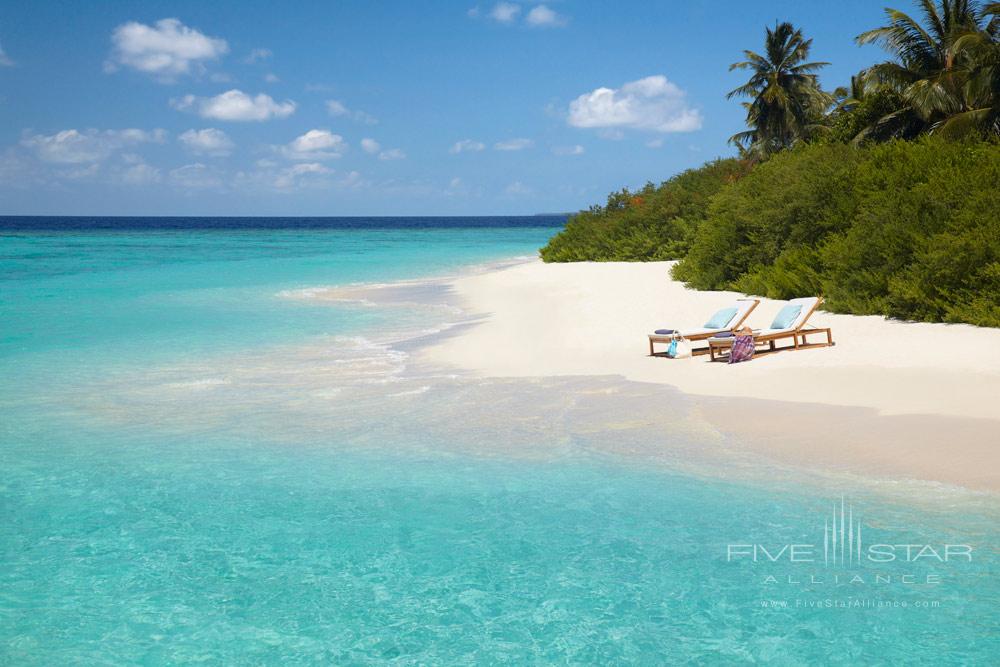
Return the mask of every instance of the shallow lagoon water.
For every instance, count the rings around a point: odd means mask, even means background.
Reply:
[[[600,378],[489,381],[414,364],[408,352],[428,336],[443,335],[473,316],[450,302],[439,276],[534,252],[554,228],[494,225],[353,229],[287,228],[3,230],[2,284],[0,505],[6,520],[0,528],[0,656],[14,664],[212,661],[441,664],[499,662],[788,664],[909,661],[987,665],[999,652],[996,503],[988,497],[923,484],[892,494],[849,480],[814,477],[761,465],[700,420],[696,402],[671,390]],[[726,561],[728,543],[818,541],[831,508],[847,495],[869,538],[890,543],[972,543],[973,562],[886,564],[852,568]],[[941,576],[941,584],[902,584],[902,576]],[[828,583],[832,573],[863,576],[865,583]],[[872,584],[875,572],[895,578],[891,584]]]

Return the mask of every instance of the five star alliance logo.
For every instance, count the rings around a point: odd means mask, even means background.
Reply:
[[[834,504],[831,516],[824,519],[824,534],[823,539],[824,565],[834,565],[846,563],[850,565],[860,564],[862,553],[862,529],[860,519],[855,522],[853,512],[853,505],[847,505],[847,513],[845,517],[845,499],[841,498],[839,510],[839,518],[836,504]]]
[[[765,540],[757,540],[727,544],[727,562],[742,561],[773,563],[780,562],[822,564],[827,567],[854,568],[872,564],[928,562],[945,563],[953,561],[971,562],[973,558],[973,547],[968,544],[940,544],[888,541],[876,542],[866,545],[863,539],[862,520],[855,517],[853,503],[849,503],[842,497],[839,503],[833,503],[830,513],[824,517],[822,542],[771,543]]]

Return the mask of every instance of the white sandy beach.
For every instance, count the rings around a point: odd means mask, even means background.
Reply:
[[[670,263],[587,263],[547,264],[532,262],[457,279],[452,287],[479,320],[421,353],[427,362],[460,368],[481,376],[514,377],[581,375],[619,375],[629,380],[673,385],[688,394],[710,397],[759,399],[803,405],[798,414],[806,421],[780,420],[775,428],[760,420],[750,428],[793,456],[802,433],[852,440],[844,454],[863,455],[862,447],[877,458],[910,460],[906,463],[887,463],[886,473],[901,467],[914,476],[960,483],[976,479],[974,486],[995,487],[999,462],[993,435],[1000,424],[995,398],[1000,386],[1000,330],[969,326],[890,321],[878,316],[861,317],[817,312],[809,322],[817,326],[832,327],[836,345],[767,355],[742,364],[710,363],[707,355],[677,360],[648,356],[647,334],[657,328],[700,327],[716,309],[730,305],[739,293],[691,291],[669,277]],[[755,328],[767,327],[783,302],[764,299],[746,323]],[[869,427],[851,430],[845,422],[856,418],[871,421]],[[835,410],[817,413],[822,406],[868,408],[863,411]],[[884,446],[877,452],[873,450],[876,432]],[[875,416],[896,416],[877,426]],[[927,417],[947,418],[929,426]],[[919,415],[922,421],[901,419],[905,415]]]

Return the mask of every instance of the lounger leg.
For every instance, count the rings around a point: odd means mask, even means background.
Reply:
[[[827,336],[828,346],[832,346],[833,342],[832,339],[832,331],[829,329],[827,329]]]
[[[775,343],[772,339],[772,341],[769,341],[769,348],[772,352],[773,351],[775,350]]]
[[[650,356],[654,356],[654,345],[652,339],[650,339],[649,342],[649,352]]]

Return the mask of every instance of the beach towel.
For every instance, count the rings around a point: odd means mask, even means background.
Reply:
[[[742,334],[734,336],[734,341],[731,348],[728,363],[732,364],[749,360],[753,358],[755,347],[752,334]]]

